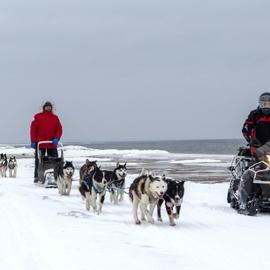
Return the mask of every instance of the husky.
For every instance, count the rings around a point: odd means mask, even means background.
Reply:
[[[86,200],[86,210],[90,211],[90,207],[92,207],[95,213],[100,214],[101,214],[105,198],[107,187],[108,182],[110,181],[110,177],[109,172],[100,170],[100,167],[96,167],[90,174],[85,176],[83,181],[80,187],[79,186],[79,190],[81,194]],[[99,194],[99,205],[97,208],[97,198]]]
[[[0,177],[7,177],[6,172],[7,174],[8,162],[6,154],[3,154],[3,152],[0,156]]]
[[[80,169],[80,174],[79,185],[80,187],[83,181],[85,176],[90,175],[93,170],[97,167],[97,161],[90,161],[87,159],[86,158],[86,162]]]
[[[147,172],[143,171],[141,175],[134,180],[130,187],[129,196],[133,204],[133,215],[135,224],[142,224],[138,217],[138,206],[141,210],[141,220],[144,221],[146,220],[145,215],[149,223],[154,224],[154,220],[153,215],[154,209],[159,199],[162,199],[164,195],[167,190],[167,184],[165,180],[166,178],[164,174],[162,177],[158,176],[153,176],[151,172]],[[149,205],[149,210],[148,208]]]
[[[110,201],[113,202],[115,203],[113,204],[117,204],[122,201],[123,201],[124,197],[125,181],[126,176],[127,174],[127,170],[126,163],[123,165],[122,165],[118,162],[117,161],[116,167],[112,173],[110,178],[110,182],[108,184],[108,189],[110,193]]]
[[[58,164],[54,169],[54,177],[57,184],[58,190],[60,195],[70,195],[70,193],[72,185],[72,178],[74,174],[75,170],[75,169],[72,162],[66,161]]]
[[[157,210],[158,208],[158,221],[162,222],[161,211],[161,207],[164,201],[165,201],[165,205],[170,222],[171,227],[172,226],[176,226],[175,219],[179,219],[179,217],[184,195],[184,181],[175,181],[170,179],[166,179],[167,185],[168,183],[168,188],[163,198],[158,201]],[[176,212],[174,214],[174,207],[176,208]]]
[[[17,166],[18,168],[16,157],[12,155],[13,156],[10,156],[8,164],[9,173],[9,177],[12,178],[16,178],[17,176]]]

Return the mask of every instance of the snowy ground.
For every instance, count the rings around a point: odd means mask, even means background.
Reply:
[[[85,210],[85,206],[77,190],[77,182],[74,182],[71,197],[60,197],[55,189],[44,189],[33,184],[33,159],[26,158],[19,160],[18,179],[0,179],[0,269],[7,270],[45,270],[66,269],[70,270],[95,269],[127,269],[131,270],[158,269],[226,270],[231,269],[269,269],[270,265],[268,258],[270,215],[260,214],[256,217],[240,216],[226,205],[226,195],[228,183],[210,184],[186,183],[186,193],[180,220],[175,228],[169,226],[167,215],[163,212],[164,223],[152,225],[146,224],[139,226],[133,224],[131,206],[127,196],[121,205],[113,205],[106,201],[102,215],[98,216]],[[77,155],[77,163],[84,162],[81,157]],[[129,182],[136,176],[130,175]]]

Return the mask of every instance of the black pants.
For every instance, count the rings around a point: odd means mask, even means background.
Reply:
[[[260,187],[258,184],[254,184],[253,181],[254,177],[254,173],[251,171],[247,170],[243,175],[240,181],[240,184],[238,190],[240,198],[240,202],[241,204],[245,204],[248,202],[248,198],[253,195],[258,191]]]
[[[47,151],[47,155],[51,157],[58,157],[58,152],[56,148],[50,149],[46,148],[48,149],[40,149],[41,155],[44,156],[45,156],[45,155]],[[39,162],[38,155],[38,151],[36,148],[35,153],[35,164],[34,177],[37,178],[38,176],[38,168]]]

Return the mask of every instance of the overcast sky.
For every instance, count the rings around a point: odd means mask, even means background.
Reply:
[[[162,0],[84,0],[41,0],[0,0],[0,81],[1,121],[0,142],[29,142],[29,126],[34,114],[39,111],[42,101],[53,100],[64,127],[64,141],[126,140],[240,138],[242,124],[250,110],[256,108],[259,94],[265,91],[270,91],[270,1],[226,0]]]

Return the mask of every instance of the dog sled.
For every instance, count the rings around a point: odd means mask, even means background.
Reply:
[[[38,182],[37,184],[46,188],[57,188],[57,184],[55,179],[54,176],[54,168],[60,163],[64,161],[64,156],[63,145],[60,141],[57,148],[58,152],[60,152],[60,156],[58,157],[52,157],[45,154],[44,156],[41,154],[40,147],[43,144],[52,144],[52,142],[50,141],[42,141],[38,143],[37,148],[39,164],[38,165]]]

